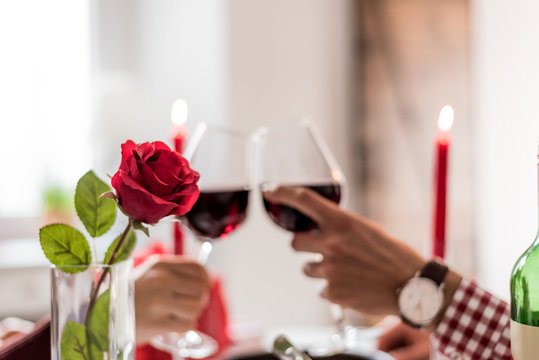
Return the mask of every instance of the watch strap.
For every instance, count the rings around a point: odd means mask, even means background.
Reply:
[[[399,311],[399,314],[398,314],[402,322],[413,328],[418,329],[420,329],[424,326],[420,324],[417,324],[411,321]]]
[[[432,280],[439,286],[442,284],[448,272],[448,267],[435,260],[430,260],[424,267],[421,271],[419,275],[421,277],[428,278]]]

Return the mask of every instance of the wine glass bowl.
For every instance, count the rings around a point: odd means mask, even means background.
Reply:
[[[185,215],[181,219],[197,237],[211,240],[222,239],[226,238],[229,234],[240,226],[244,221],[246,217],[247,208],[250,189],[246,187],[240,187],[236,188],[229,188],[201,189],[199,198],[191,210]]]
[[[346,180],[331,152],[314,124],[305,118],[298,121],[272,125],[259,128],[253,137],[256,145],[257,180],[262,193],[278,185],[285,185],[293,187],[303,187],[311,189],[320,195],[342,206],[346,199]],[[317,225],[314,221],[297,210],[281,204],[274,204],[263,197],[264,208],[272,221],[283,229],[294,232],[308,231],[316,229]]]
[[[288,206],[271,202],[264,198],[263,199],[264,207],[270,219],[278,226],[288,231],[295,232],[301,232],[315,230],[319,226],[311,219],[297,210]],[[294,187],[304,187],[312,190],[322,196],[338,204],[341,199],[341,185],[336,182],[325,182],[327,183],[312,184],[290,185]],[[264,184],[260,186],[262,193],[272,187]]]

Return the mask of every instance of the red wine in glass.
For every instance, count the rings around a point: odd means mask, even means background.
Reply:
[[[280,227],[292,232],[300,232],[313,230],[318,228],[318,225],[312,219],[295,209],[285,205],[273,203],[263,198],[264,206],[271,220]],[[328,183],[307,184],[299,185],[294,183],[293,187],[306,187],[316,192],[326,198],[338,204],[341,199],[341,188],[339,184],[335,182],[326,182]],[[264,190],[267,184],[261,184],[261,190]]]
[[[248,203],[249,189],[243,188],[237,188],[233,189],[221,189],[201,190],[199,198],[192,208],[183,218],[186,222],[189,228],[197,235],[204,238],[214,240],[226,238],[228,234],[238,228],[245,220]]]

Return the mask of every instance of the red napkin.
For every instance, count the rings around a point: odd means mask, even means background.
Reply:
[[[157,255],[166,254],[170,254],[171,252],[163,243],[159,242],[154,242],[148,247],[139,251],[133,256],[134,262],[134,267],[136,267],[146,260],[150,255],[159,254]]]
[[[151,345],[140,345],[136,347],[136,354],[135,358],[138,360],[171,360],[172,356],[169,353],[161,351],[152,347]]]
[[[229,334],[229,324],[227,308],[223,292],[221,279],[217,276],[213,275],[212,278],[209,301],[207,306],[203,311],[198,321],[197,329],[210,336],[218,342],[219,346],[219,353],[220,353],[233,343]]]

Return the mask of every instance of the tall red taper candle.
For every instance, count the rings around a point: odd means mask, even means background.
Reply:
[[[439,129],[436,136],[436,149],[434,183],[434,206],[433,243],[432,250],[435,257],[445,258],[446,240],[446,220],[447,198],[448,159],[449,150],[451,141],[451,137],[449,131],[453,122],[453,109],[446,105],[441,110],[438,123]]]
[[[174,102],[171,110],[172,128],[172,135],[175,151],[181,154],[183,153],[185,141],[187,136],[187,132],[184,124],[187,119],[188,111],[187,103],[183,99],[179,99]],[[179,223],[174,223],[173,227],[174,245],[174,254],[180,255],[184,253],[184,237],[182,229]]]

